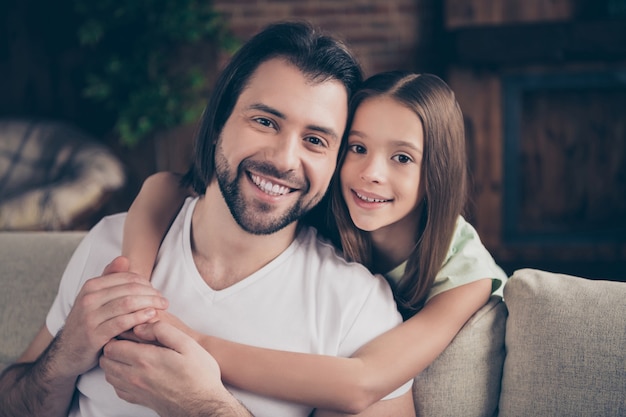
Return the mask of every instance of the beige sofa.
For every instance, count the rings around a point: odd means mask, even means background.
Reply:
[[[419,416],[447,417],[474,416],[587,416],[609,417],[626,416],[626,283],[589,280],[535,270],[519,270],[511,277],[504,289],[505,302],[495,295],[465,326],[445,352],[426,370],[415,378],[414,391],[416,407]],[[73,250],[84,234],[80,232],[0,232],[0,370],[14,360],[39,328],[54,297],[60,276]]]

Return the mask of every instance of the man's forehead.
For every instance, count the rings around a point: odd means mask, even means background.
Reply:
[[[286,120],[306,116],[312,119],[311,122],[317,126],[331,130],[340,138],[347,117],[348,101],[348,95],[345,86],[338,80],[327,77],[322,80],[315,80],[293,64],[283,58],[273,58],[260,64],[250,77],[239,97],[237,104],[241,109],[271,109],[270,113],[274,114]]]
[[[345,91],[347,96],[347,89],[343,82],[329,74],[312,74],[304,70],[284,57],[274,57],[260,63],[254,71],[250,75],[242,90],[242,93],[253,84],[262,84],[266,82],[270,79],[275,79],[276,73],[288,73],[292,74],[309,86],[314,87],[331,83],[341,87]],[[288,92],[288,79],[281,79],[278,77],[282,86],[286,88],[286,92]]]

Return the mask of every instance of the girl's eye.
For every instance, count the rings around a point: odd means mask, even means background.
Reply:
[[[255,122],[265,127],[274,127],[274,123],[269,119],[262,117],[257,117],[253,119]]]
[[[349,151],[352,152],[362,154],[366,153],[366,149],[362,145],[354,144],[353,145],[349,145]]]
[[[392,159],[402,164],[407,164],[411,162],[412,162],[412,160],[408,155],[402,154],[397,154],[399,155],[395,155]]]

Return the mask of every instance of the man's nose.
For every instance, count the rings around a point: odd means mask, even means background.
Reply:
[[[299,167],[302,149],[302,139],[297,135],[292,133],[286,132],[277,139],[267,151],[266,156],[279,171],[284,172],[294,171]]]

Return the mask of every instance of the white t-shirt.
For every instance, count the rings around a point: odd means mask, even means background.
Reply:
[[[337,255],[333,247],[319,240],[314,229],[303,229],[292,244],[270,263],[240,282],[220,291],[213,291],[202,279],[193,262],[190,240],[191,215],[198,199],[188,199],[163,241],[151,282],[170,301],[169,311],[200,332],[247,344],[276,349],[347,357],[365,343],[401,322],[391,291],[384,279],[372,276],[363,266],[345,261]],[[104,219],[89,232],[72,257],[62,279],[59,292],[47,317],[47,327],[53,336],[60,330],[83,283],[88,279],[100,275],[107,264],[120,253],[124,214],[118,214]],[[113,389],[105,380],[102,370],[96,367],[79,378],[77,385],[79,393],[78,403],[73,406],[70,416],[99,417],[156,416],[152,410],[128,403],[118,398]],[[280,401],[229,387],[232,393],[256,416],[307,416],[311,411],[310,407]],[[407,391],[411,385],[410,381],[387,398],[395,397]]]

